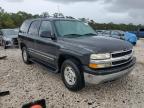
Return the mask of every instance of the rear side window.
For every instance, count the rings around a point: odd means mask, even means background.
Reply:
[[[141,32],[144,32],[144,29],[140,29]]]
[[[51,22],[49,21],[42,21],[39,33],[40,34],[43,32],[47,32],[47,31],[52,33],[52,29]]]
[[[38,33],[40,25],[40,21],[33,21],[31,24],[30,28],[29,29],[29,34],[34,35],[38,35]]]
[[[20,30],[20,32],[25,33],[27,33],[29,28],[30,22],[32,21],[27,20],[21,25]]]

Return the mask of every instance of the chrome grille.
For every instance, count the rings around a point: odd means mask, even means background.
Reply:
[[[128,50],[130,51],[124,51],[120,52],[112,53],[112,58],[120,57],[123,56],[127,55],[132,54],[132,50]]]
[[[129,62],[132,61],[132,58],[127,59],[129,60],[123,60],[112,62],[112,65],[115,66],[121,65]]]
[[[132,61],[133,51],[131,50],[127,50],[129,51],[125,51],[115,52],[111,54],[112,59],[116,61],[112,61],[112,66],[117,66],[122,65],[128,63]]]

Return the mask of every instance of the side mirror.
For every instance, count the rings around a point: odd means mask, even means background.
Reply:
[[[49,31],[43,31],[42,33],[41,31],[40,37],[47,38],[52,38],[53,36],[51,32]]]

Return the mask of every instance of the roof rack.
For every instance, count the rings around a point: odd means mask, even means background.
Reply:
[[[70,16],[65,16],[61,13],[54,13],[51,17],[48,13],[48,15],[42,15],[41,18],[62,18],[75,19],[74,17]]]

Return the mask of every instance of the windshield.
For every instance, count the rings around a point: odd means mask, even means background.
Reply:
[[[119,31],[121,30],[117,31],[119,34],[125,34],[125,32],[123,31]]]
[[[3,29],[2,31],[5,36],[10,37],[12,35],[18,35],[18,30],[14,29]]]
[[[74,37],[79,36],[77,37],[85,36],[96,35],[96,32],[86,23],[84,23],[80,21],[73,20],[71,21],[64,20],[62,21],[55,21],[55,24],[58,34],[63,37]]]

